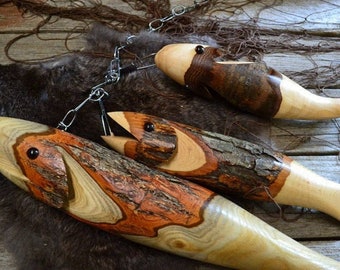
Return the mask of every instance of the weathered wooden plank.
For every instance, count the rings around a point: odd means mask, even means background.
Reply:
[[[275,30],[298,32],[303,32],[307,30],[310,32],[325,35],[339,35],[339,26],[337,9],[338,5],[336,0],[322,1],[323,0],[301,1],[296,2],[292,0],[278,1],[269,0],[261,1],[251,1],[248,3],[244,0],[233,1],[229,0],[225,1],[226,9],[212,14],[227,22],[247,22],[251,21],[256,22],[260,27]],[[4,7],[0,11],[0,19],[5,18],[7,23],[0,23],[0,28],[10,28],[17,31],[24,31],[35,26],[42,19],[35,17],[24,18],[26,20],[19,19],[20,13],[16,11],[11,5]],[[65,31],[80,25],[85,26],[82,23],[68,20],[63,20],[46,26],[45,30]],[[117,1],[103,0],[102,3],[110,7],[118,9],[124,12],[137,14],[139,13],[123,1],[115,0]],[[171,0],[172,6],[182,5],[185,6],[193,6],[194,1],[190,0]],[[53,6],[58,5],[58,1],[45,1]],[[91,1],[85,2],[86,6],[91,6]],[[59,6],[66,6],[63,1]]]
[[[305,239],[335,239],[339,237],[340,233],[340,227],[338,221],[324,214],[311,210],[307,212],[302,214],[300,218],[301,209],[295,208],[285,209],[284,218],[289,221],[282,220],[279,216],[278,212],[274,212],[274,206],[263,206],[263,208],[259,208],[254,210],[254,214],[272,226],[284,233],[295,239],[299,239],[301,241]],[[264,208],[269,212],[264,212]]]
[[[298,121],[286,120],[274,121],[271,130],[271,137],[273,142],[272,146],[275,150],[277,148],[287,154],[294,155],[313,155],[322,154],[333,155],[339,152],[340,148],[339,133],[339,119],[333,119],[335,120],[319,121]]]
[[[339,72],[340,66],[340,50],[336,51],[322,53],[318,53],[303,55],[299,51],[295,52],[283,53],[273,53],[265,55],[263,59],[268,65],[274,68],[283,73],[288,75],[287,72],[291,73],[296,72],[301,72],[305,70],[314,69],[318,67],[329,67],[338,71],[334,73]],[[339,79],[332,85],[339,85]],[[317,71],[316,73],[317,77],[318,75]],[[312,78],[315,80],[316,78]]]
[[[282,33],[286,31],[290,32],[301,33],[306,29],[309,33],[332,36],[339,36],[339,20],[336,0],[324,1],[317,0],[305,1],[295,1],[291,0],[279,1],[279,5],[274,9],[259,10],[275,1],[267,0],[249,4],[237,10],[235,15],[230,13],[236,9],[224,10],[224,16],[226,23],[240,21],[248,21],[259,14],[257,21],[259,26],[273,31],[278,30],[275,34],[280,35],[277,42],[290,42]],[[272,135],[283,144],[292,144],[299,147],[288,151],[295,159],[307,167],[331,180],[339,182],[340,169],[338,156],[339,150],[339,123],[328,121],[309,122],[303,121],[280,121],[280,129],[272,129]],[[254,211],[255,214],[283,232],[299,240],[307,246],[325,255],[340,261],[340,227],[338,222],[324,214],[316,212],[305,213],[297,222],[287,222],[270,217],[263,209],[257,207]],[[308,46],[328,46],[334,48],[339,39],[313,36],[291,41],[292,51],[288,53],[279,49],[265,56],[265,62],[283,72],[298,72],[318,66],[331,66],[339,69],[340,50],[314,53],[307,56],[301,56],[299,51],[294,52],[294,48],[299,42]],[[62,40],[41,41],[34,36],[20,41],[12,47],[9,53],[19,59],[43,58],[66,52],[63,40],[66,36],[68,31],[79,31],[73,27],[80,26],[84,28],[85,24],[68,20],[61,20],[43,28],[43,38],[57,38]],[[28,17],[22,18],[15,8],[0,9],[0,48],[4,48],[5,44],[19,33],[25,33],[34,28],[41,19],[36,17]],[[14,270],[15,268],[10,256],[0,244],[0,269],[7,269]],[[121,1],[104,0],[103,3],[128,12],[133,10]],[[326,86],[335,89],[329,92],[333,96],[340,96],[339,92],[340,79],[337,74],[338,80]],[[285,218],[292,219],[297,216],[298,209],[292,208],[286,211]],[[71,49],[80,49],[83,45],[82,41],[77,39],[70,42]],[[297,138],[291,134],[299,135],[303,137],[313,136],[310,140],[306,140],[301,144],[296,143]],[[194,1],[188,0],[172,0],[173,4],[191,5]],[[4,64],[10,62],[1,51],[0,56],[0,63]],[[244,3],[244,0],[226,1],[236,5]],[[264,39],[273,40],[277,36],[263,36]],[[311,239],[322,239],[318,241],[304,241]],[[267,208],[273,210],[274,206]]]
[[[46,16],[37,16],[26,14],[22,16],[22,12],[15,7],[11,3],[0,7],[0,33],[9,33],[13,32],[20,33],[29,31],[35,28],[42,21],[48,17]],[[87,27],[87,20],[82,21],[78,21],[65,18],[59,19],[55,16],[41,28],[41,32],[67,32],[71,31],[76,32]],[[80,6],[89,7],[93,7],[97,1],[85,1],[81,2],[75,1],[69,1],[69,3],[66,1],[44,1],[44,3],[52,6],[67,7],[82,7]],[[126,2],[117,0],[113,1],[107,0],[102,1],[102,5],[103,4],[129,14],[136,14],[141,13],[131,8]]]
[[[293,156],[294,159],[306,167],[316,172],[320,175],[330,180],[340,183],[340,160],[339,155],[336,155],[332,156]]]
[[[226,11],[219,11],[214,14],[220,18],[224,18],[227,21],[243,22],[245,23],[254,20],[258,26],[272,30],[286,31],[291,32],[301,32],[305,31],[314,34],[339,36],[338,5],[336,0],[324,1],[315,0],[307,1],[296,1],[292,0],[278,1],[269,0],[263,1],[255,1],[246,5],[247,1],[237,0],[239,1],[226,1],[239,8],[232,8]],[[271,6],[276,3],[274,7]]]
[[[20,40],[14,44],[10,51],[11,55],[15,55],[19,59],[25,56],[26,60],[35,56],[40,57],[44,57],[58,54],[62,52],[66,52],[65,45],[65,39],[69,39],[68,44],[71,49],[79,49],[83,46],[83,42],[81,34],[73,34],[72,38],[68,38],[68,33],[64,32],[56,33],[50,33],[48,32],[39,34],[39,36],[33,35]],[[320,53],[308,56],[299,55],[299,52],[293,53],[272,53],[264,56],[264,60],[268,65],[273,67],[283,73],[290,72],[300,72],[307,69],[312,69],[318,66],[328,66],[338,70],[340,63],[340,51],[333,51],[335,52]],[[2,33],[0,41],[0,48],[4,48],[9,41],[18,36],[18,34],[12,33],[8,34]],[[9,62],[3,54],[1,54],[0,59],[1,63]]]
[[[66,33],[47,33],[39,35],[40,39],[35,35],[23,38],[14,43],[9,50],[9,55],[15,59],[21,61],[39,59],[41,60],[51,57],[62,54],[67,53],[71,50],[77,50],[82,48],[84,44],[83,39],[79,38],[73,39],[69,39],[67,44],[69,51],[65,46],[65,40],[69,35]],[[1,34],[0,45],[1,50],[0,57],[0,64],[8,64],[12,62],[5,54],[4,50],[8,42],[19,35],[15,34]]]
[[[302,244],[318,252],[326,255],[327,256],[339,261],[340,259],[340,241],[303,241]]]
[[[16,30],[15,28],[21,25],[22,26],[26,25],[25,23],[29,20],[26,18],[25,20],[21,15],[21,14],[16,7],[15,8],[12,4],[8,4],[8,5],[0,7],[0,33],[2,33],[8,31],[12,32]]]

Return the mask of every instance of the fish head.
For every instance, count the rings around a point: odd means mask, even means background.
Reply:
[[[175,155],[177,146],[177,138],[175,129],[171,126],[167,120],[154,116],[133,112],[111,112],[107,114],[131,135],[131,137],[117,136],[103,136],[103,138],[113,149],[122,154],[134,159],[147,165],[152,166],[169,161]]]
[[[218,165],[217,159],[214,154],[202,136],[202,130],[181,123],[175,122],[158,117],[134,112],[110,112],[108,115],[131,134],[134,138],[110,136],[104,136],[103,139],[115,150],[150,167],[156,168],[168,173],[173,174],[178,176],[199,175],[203,172],[208,173],[215,170]]]
[[[208,82],[212,77],[210,73],[213,69],[214,64],[216,63],[223,54],[221,49],[206,45],[186,43],[182,43],[178,44],[172,44],[164,46],[155,56],[155,65],[168,76],[180,84],[186,87],[199,95],[209,99],[214,98],[208,86]]]
[[[0,173],[12,182],[22,189],[30,193],[36,198],[54,207],[59,208],[63,206],[66,201],[69,192],[67,171],[63,156],[54,142],[49,137],[53,138],[54,134],[54,130],[44,125],[19,119],[4,117],[0,117]]]

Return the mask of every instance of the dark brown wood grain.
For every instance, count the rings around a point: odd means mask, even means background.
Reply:
[[[229,103],[244,111],[250,112],[262,117],[269,118],[274,117],[280,108],[282,98],[280,90],[281,74],[275,70],[267,67],[265,63],[219,63],[214,60],[220,55],[217,48],[205,47],[203,53],[197,53],[194,57],[190,66],[185,75],[185,84],[190,89],[201,96],[210,98],[219,96],[222,97]]]
[[[297,33],[300,37],[298,43],[307,46],[328,47],[339,43],[339,31],[335,23],[338,19],[334,5],[338,5],[336,0],[326,1],[301,1],[286,0],[279,1],[279,5],[260,14],[260,17],[251,17],[257,20],[261,27],[265,27],[271,31],[260,38],[267,41],[283,42],[292,48],[288,52],[277,50],[268,51],[264,56],[264,60],[271,66],[276,67],[285,74],[300,72],[318,66],[322,67],[334,66],[336,59],[339,59],[339,51],[331,50],[327,53],[315,52],[306,56],[295,50],[296,40],[288,38],[287,32]],[[294,158],[306,166],[312,168],[321,175],[338,182],[339,166],[338,151],[339,147],[337,121],[300,122],[292,121],[279,121],[278,125],[273,127],[271,136],[275,137],[274,141],[280,140],[286,151],[294,155]],[[311,248],[340,261],[339,222],[324,214],[307,211],[297,222],[287,222],[278,216],[278,207],[272,204],[270,208],[277,215],[273,217],[261,208],[256,208],[255,214],[288,235],[300,241],[307,239],[312,240],[308,243]],[[42,58],[67,52],[63,41],[68,35],[67,31],[75,30],[84,25],[79,22],[63,19],[46,27],[43,37],[53,41],[41,40],[35,36],[24,39],[13,46],[10,51],[10,55],[16,59],[31,59]],[[2,50],[11,39],[17,37],[18,33],[27,33],[36,26],[40,19],[35,17],[21,17],[20,12],[12,7],[11,10],[4,8],[0,8],[0,18],[1,30],[0,46]],[[234,14],[227,10],[221,10],[217,16],[229,17],[236,22],[248,21],[249,17],[263,9],[263,2],[249,4],[241,8],[245,11]],[[0,249],[0,269],[17,270],[11,255],[2,248]],[[102,3],[124,10],[132,10],[121,0],[103,0]],[[339,92],[339,83],[327,84],[327,89],[322,89],[327,95],[340,97]],[[84,46],[84,41],[81,37],[69,41],[70,48],[79,49]],[[0,58],[2,64],[7,64],[13,62],[2,52]],[[173,0],[172,4],[192,4],[192,0],[177,1]],[[316,91],[312,79],[305,84],[309,89]],[[285,215],[290,220],[295,220],[299,214],[295,213]],[[23,246],[28,246],[26,237],[22,237]],[[230,20],[224,20],[224,25],[230,28]],[[36,241],[36,247],[42,246],[42,242]],[[212,269],[202,265],[199,269]],[[334,75],[325,73],[329,79]],[[51,224],[56,224],[56,220],[51,220]],[[307,33],[313,33],[313,35],[304,35]],[[1,238],[1,248],[4,242]],[[42,236],[49,237],[54,234]],[[25,262],[29,263],[26,259],[22,258]],[[270,5],[271,1],[265,1]],[[319,77],[319,73],[314,76]],[[7,231],[4,235],[8,236]]]

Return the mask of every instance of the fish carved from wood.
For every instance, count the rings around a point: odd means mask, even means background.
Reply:
[[[195,44],[184,43],[166,45],[155,55],[155,63],[163,72],[180,84],[187,87],[194,92],[199,95],[210,99],[214,97],[225,99],[228,103],[244,111],[266,118],[305,119],[305,120],[328,119],[340,117],[340,98],[332,98],[315,95],[281,73],[262,62],[220,61],[216,60],[221,56],[221,51],[217,48]]]
[[[259,200],[273,200],[281,204],[301,206],[320,210],[340,220],[340,185],[313,172],[287,156],[255,144],[232,137],[206,131],[158,117],[132,112],[110,112],[109,116],[131,134],[133,137],[113,136],[103,136],[104,140],[113,148],[123,154],[147,165],[173,175],[179,176],[195,182],[221,193],[237,194],[248,199]]]
[[[239,269],[271,269],[279,267],[286,269],[339,269],[339,263],[305,247],[283,234],[223,197],[196,184],[151,169],[144,165],[90,141],[47,126],[23,120],[3,117],[0,120],[0,172],[13,182],[36,198],[67,213],[76,219],[106,231],[119,234],[131,240],[156,248],[198,260]]]

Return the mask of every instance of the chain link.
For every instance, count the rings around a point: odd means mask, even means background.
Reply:
[[[65,131],[72,125],[76,118],[78,112],[86,103],[90,102],[98,102],[100,109],[100,115],[102,123],[103,128],[105,135],[111,135],[111,131],[104,106],[103,99],[104,97],[110,95],[101,87],[111,84],[117,84],[121,77],[121,72],[122,68],[121,66],[120,51],[126,47],[134,42],[136,36],[130,34],[126,39],[124,44],[115,47],[114,52],[113,58],[110,63],[108,69],[107,73],[104,78],[104,82],[101,83],[91,88],[91,91],[88,97],[82,101],[79,105],[72,109],[67,112],[64,117],[59,123],[57,127],[58,128]],[[193,6],[186,6],[180,5],[173,7],[170,14],[162,18],[151,21],[148,26],[149,26],[148,31],[153,32],[160,30],[167,22],[172,20],[177,17],[189,12],[206,4],[210,1],[208,0],[195,0]],[[139,68],[134,69],[136,70],[142,69],[155,65],[150,65]]]
[[[194,5],[185,7],[187,6],[180,5],[173,7],[171,11],[171,14],[166,16],[165,17],[156,19],[150,22],[148,31],[150,32],[154,32],[159,30],[164,27],[165,23],[172,20],[177,17],[184,15],[186,13],[190,12],[194,9],[198,8],[208,3],[210,1],[208,0],[200,0],[202,1],[194,0]]]
[[[57,128],[66,131],[73,123],[76,118],[78,111],[86,104],[90,101],[95,102],[102,102],[102,100],[104,96],[108,96],[108,93],[102,88],[100,87],[104,84],[102,83],[97,86],[93,87],[88,97],[82,101],[79,105],[72,109],[67,112],[64,117],[58,124]]]

